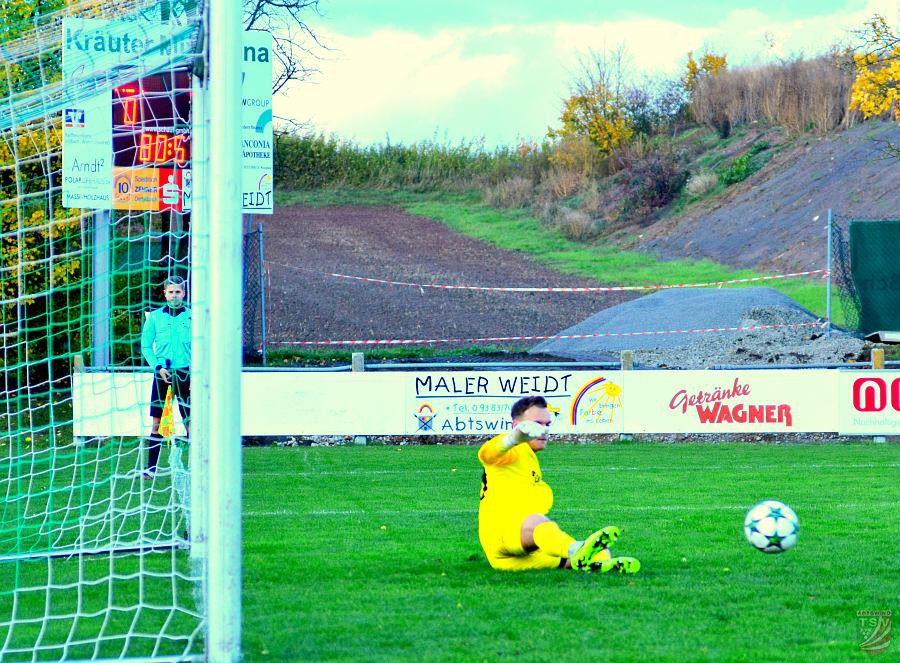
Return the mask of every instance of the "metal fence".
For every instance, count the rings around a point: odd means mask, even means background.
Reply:
[[[864,328],[871,325],[871,309],[873,305],[878,306],[881,298],[864,297],[865,293],[861,291],[871,279],[866,279],[864,275],[854,274],[853,249],[851,245],[851,224],[896,222],[897,218],[891,219],[883,216],[847,215],[829,211],[829,282],[835,286],[844,314],[845,326],[850,330],[859,334],[866,334],[877,330]],[[893,257],[896,246],[880,246],[880,255],[873,255],[868,262],[882,266],[895,264]],[[898,269],[892,269],[881,275],[889,288],[893,289]],[[856,271],[860,271],[858,263]]]
[[[264,247],[263,224],[258,224],[257,228],[245,233],[243,239],[243,319],[242,342],[244,363],[257,363],[261,361],[264,367],[266,363],[266,276],[264,262]]]

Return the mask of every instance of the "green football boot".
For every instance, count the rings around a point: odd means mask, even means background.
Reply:
[[[573,569],[584,571],[590,571],[590,564],[596,554],[607,548],[612,544],[616,542],[620,534],[619,528],[614,526],[607,526],[589,535],[582,545],[570,558],[570,563]]]
[[[625,575],[635,574],[640,570],[641,565],[638,559],[631,557],[622,557],[606,558],[604,555],[602,559],[593,559],[588,565],[588,571],[601,573],[616,572]]]

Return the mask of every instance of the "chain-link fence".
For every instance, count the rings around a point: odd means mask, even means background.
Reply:
[[[264,263],[263,225],[259,224],[257,228],[244,234],[243,243],[243,325],[242,340],[244,363],[266,365],[266,313],[265,309],[266,293],[266,279]]]
[[[831,278],[843,310],[845,322],[848,329],[864,335],[879,331],[900,329],[900,263],[897,259],[897,248],[900,244],[900,220],[881,217],[869,217],[862,215],[847,215],[834,213],[832,217],[831,236]]]

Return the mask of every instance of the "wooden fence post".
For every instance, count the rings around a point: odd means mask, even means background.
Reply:
[[[364,353],[360,352],[354,352],[351,356],[351,372],[365,372],[365,360]],[[367,445],[367,437],[364,435],[356,435],[353,439],[353,444],[363,446]]]
[[[871,353],[872,363],[872,368],[875,370],[883,370],[885,366],[884,348],[874,348]],[[886,443],[886,436],[873,436],[873,442],[878,443]]]
[[[621,351],[620,359],[621,367],[622,371],[631,371],[633,368],[633,351],[629,350]],[[628,433],[620,433],[619,438],[620,441],[628,441],[633,439],[632,435]]]

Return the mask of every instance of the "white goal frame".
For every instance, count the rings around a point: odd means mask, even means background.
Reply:
[[[192,447],[196,470],[192,474],[192,490],[208,499],[197,500],[201,512],[195,514],[198,549],[192,555],[206,560],[204,597],[208,622],[207,658],[214,663],[239,661],[241,653],[241,461],[240,406],[242,286],[241,265],[242,236],[240,122],[242,4],[236,0],[210,0],[206,30],[209,57],[206,83],[199,101],[209,133],[201,135],[197,189],[209,193],[198,200],[199,208],[193,220],[194,257],[207,256],[208,264],[193,264],[194,335],[205,335],[207,343],[193,344],[192,375],[197,377],[192,390],[197,396],[192,413],[197,437],[209,442]],[[201,531],[208,524],[208,537]]]

